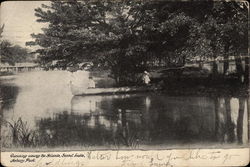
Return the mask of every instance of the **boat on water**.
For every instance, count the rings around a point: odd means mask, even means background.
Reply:
[[[109,94],[123,94],[130,93],[143,92],[156,91],[161,89],[162,88],[150,86],[140,86],[124,87],[106,88],[88,88],[84,87],[76,86],[72,84],[69,86],[71,87],[71,91],[74,96],[89,95]]]

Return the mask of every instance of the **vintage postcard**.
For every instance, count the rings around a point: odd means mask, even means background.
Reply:
[[[248,39],[249,5],[247,1],[178,1],[156,0],[70,0],[66,1],[6,1],[0,4],[0,106],[1,135],[1,165],[11,167],[27,166],[32,167],[54,166],[71,167],[105,166],[142,167],[199,166],[246,166],[249,162],[249,112],[250,108],[249,91],[249,46]]]

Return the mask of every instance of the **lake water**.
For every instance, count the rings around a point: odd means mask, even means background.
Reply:
[[[215,144],[244,144],[248,142],[248,134],[247,115],[248,111],[247,98],[229,97],[181,96],[171,96],[161,93],[149,93],[135,94],[95,96],[72,96],[69,86],[70,74],[64,71],[36,71],[5,77],[0,77],[0,101],[2,123],[1,138],[3,147],[11,147],[13,143],[26,146],[34,145],[38,147],[44,146],[51,147],[67,147],[76,145],[101,146],[108,148],[111,146],[122,147],[143,148],[147,146],[154,147],[166,148],[174,146],[204,145],[211,146]],[[18,130],[14,131],[12,126],[19,126],[20,132]],[[36,142],[30,136],[36,134]],[[86,82],[87,82],[89,74],[85,72]],[[97,82],[103,82],[96,77]]]

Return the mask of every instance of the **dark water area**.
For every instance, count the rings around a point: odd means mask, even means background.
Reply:
[[[37,72],[23,73],[16,75],[11,78],[0,78],[0,87],[2,127],[1,134],[2,146],[6,148],[12,147],[17,145],[26,146],[68,147],[76,145],[113,147],[126,147],[143,149],[144,146],[162,146],[162,150],[174,145],[177,147],[187,147],[191,144],[204,144],[209,147],[215,144],[246,144],[248,141],[248,118],[249,102],[247,97],[218,96],[184,95],[168,95],[166,92],[133,94],[96,96],[72,96],[68,84],[69,78],[67,72],[61,71],[52,71],[50,72]],[[20,134],[8,125],[10,124],[17,126],[27,133],[25,134]]]

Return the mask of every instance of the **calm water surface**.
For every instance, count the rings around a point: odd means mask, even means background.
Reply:
[[[14,125],[17,120],[21,119],[27,129],[38,132],[41,141],[38,145],[55,146],[88,145],[96,145],[107,146],[111,145],[120,146],[137,146],[146,145],[157,146],[162,145],[166,146],[174,144],[178,145],[182,144],[186,145],[196,143],[214,144],[233,143],[247,143],[248,138],[247,113],[247,98],[225,97],[180,96],[168,96],[167,94],[157,93],[132,94],[122,95],[88,96],[72,96],[69,87],[70,73],[63,71],[42,71],[38,72],[21,73],[17,75],[0,78],[1,119]],[[2,126],[1,138],[8,136],[13,143],[13,131],[6,126]],[[89,74],[86,71],[86,83]]]

